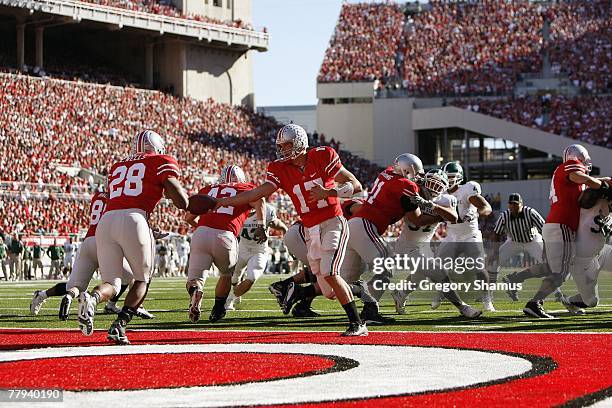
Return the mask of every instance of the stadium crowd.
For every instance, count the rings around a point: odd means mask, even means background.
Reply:
[[[403,87],[413,94],[432,95],[497,94],[511,92],[519,73],[532,72],[541,66],[540,50],[542,42],[540,31],[542,26],[542,17],[537,7],[524,2],[483,1],[479,2],[433,2],[431,11],[417,14],[407,22],[400,46],[400,54],[402,59]]]
[[[457,95],[498,95],[511,93],[520,74],[538,72],[542,69],[543,55],[549,54],[554,73],[568,75],[575,85],[585,91],[594,92],[609,91],[611,83],[609,63],[612,28],[609,20],[610,2],[606,0],[582,1],[563,1],[545,4],[534,2],[503,2],[492,0],[473,2],[451,2],[438,0],[429,2],[425,9],[404,19],[401,7],[395,4],[344,4],[333,36],[320,69],[319,82],[347,82],[380,80],[381,85],[397,82],[411,94],[426,96]],[[550,24],[549,37],[545,38],[543,29],[546,20]]]
[[[343,4],[339,20],[323,61],[319,75],[319,82],[338,82],[369,81],[394,75],[396,71],[395,64],[396,53],[404,22],[404,14],[398,5],[385,3],[381,4],[361,3],[359,4]]]
[[[128,155],[132,136],[145,127],[154,129],[164,136],[169,153],[177,157],[181,166],[184,186],[192,194],[202,186],[207,175],[214,176],[226,164],[231,162],[242,167],[252,182],[263,182],[266,163],[275,156],[274,136],[279,124],[272,118],[256,113],[251,108],[232,106],[210,100],[203,102],[175,97],[161,92],[29,77],[21,75],[4,74],[0,76],[0,139],[0,173],[5,180],[39,184],[60,183],[64,192],[71,192],[72,187],[92,184],[87,180],[69,177],[55,170],[53,164],[62,164],[69,167],[84,168],[103,175],[112,163]],[[340,151],[343,161],[366,185],[373,181],[379,169],[370,163],[347,152]],[[273,198],[279,204],[281,217],[288,221],[294,212],[287,197],[278,196]],[[55,222],[60,219],[39,212],[34,204],[28,218],[40,217],[48,221],[48,230],[59,229]],[[61,223],[77,231],[83,222],[77,212],[65,213],[69,220]],[[159,215],[162,228],[177,230],[181,225],[165,215]],[[7,215],[1,215],[0,225],[14,224]],[[36,231],[37,224],[25,223],[24,231]],[[79,199],[67,199],[67,205],[83,206]]]
[[[568,1],[555,4],[550,7],[547,13],[551,21],[550,43],[548,47],[551,63],[562,73],[568,75],[576,86],[589,93],[602,92],[610,92],[612,88],[612,76],[610,62],[612,55],[612,25],[610,21],[610,0],[594,0],[592,1]]]

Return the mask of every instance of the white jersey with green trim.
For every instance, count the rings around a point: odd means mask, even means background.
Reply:
[[[459,185],[457,190],[451,193],[457,200],[457,206],[458,222],[454,224],[448,224],[446,240],[459,241],[462,239],[468,239],[480,236],[478,224],[478,219],[479,215],[476,206],[470,203],[469,199],[474,196],[481,194],[481,188],[480,184],[474,181],[469,181],[462,185]],[[469,215],[470,221],[461,221]]]
[[[403,242],[417,243],[420,242],[430,242],[436,230],[441,223],[439,222],[428,226],[418,227],[410,223],[405,216],[404,223],[398,241]],[[444,207],[455,208],[457,205],[457,199],[452,195],[445,193],[438,196],[432,200],[436,204]]]
[[[259,223],[256,216],[255,210],[253,209],[246,220],[239,236],[240,240],[239,246],[253,250],[257,249],[265,252],[268,247],[268,242],[260,244],[255,240],[254,235],[256,228]],[[267,228],[274,221],[277,219],[277,215],[275,207],[267,203],[265,204]]]
[[[612,204],[606,198],[600,198],[592,208],[588,209],[581,208],[580,215],[579,224],[576,237],[576,257],[585,258],[592,258],[598,256],[606,243],[606,237],[602,229],[601,224],[608,224],[612,223]]]

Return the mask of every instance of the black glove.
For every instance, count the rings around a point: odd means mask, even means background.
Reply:
[[[417,206],[424,212],[428,214],[433,214],[433,210],[435,206],[435,205],[432,201],[428,200],[427,200],[416,194],[414,195],[409,196],[410,200],[413,204]]]
[[[254,238],[258,244],[262,244],[266,242],[268,238],[266,230],[263,226],[258,226],[255,230],[253,234]]]
[[[602,180],[601,183],[600,192],[602,196],[603,197],[610,201],[612,201],[612,189],[609,184],[609,182],[605,181]]]

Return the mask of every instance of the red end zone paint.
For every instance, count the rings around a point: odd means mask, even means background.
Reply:
[[[23,388],[55,388],[67,390],[117,390],[118,378],[121,378],[121,388],[125,390],[136,389],[168,388],[221,385],[276,379],[318,372],[334,366],[335,362],[330,359],[318,356],[286,354],[220,353],[178,353],[174,354],[132,354],[51,358],[0,363],[0,389]],[[111,366],[113,375],[108,375]]]
[[[130,341],[134,344],[248,343],[299,343],[401,345],[457,348],[521,354],[552,359],[557,367],[545,374],[511,380],[503,383],[447,392],[434,392],[421,395],[410,395],[355,401],[343,401],[308,405],[320,407],[354,407],[356,403],[361,406],[466,406],[470,405],[505,406],[554,406],[566,403],[578,405],[581,397],[604,391],[609,394],[612,381],[612,359],[611,334],[556,334],[492,333],[388,333],[372,332],[369,337],[342,339],[337,333],[287,332],[197,332],[186,331],[162,332],[130,332]],[[83,338],[79,332],[69,331],[17,330],[0,330],[0,349],[16,349],[65,346],[80,346],[108,344],[104,339],[105,332],[96,332],[93,337]]]

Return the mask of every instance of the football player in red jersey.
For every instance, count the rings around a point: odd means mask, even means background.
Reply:
[[[291,198],[303,224],[308,248],[308,262],[324,295],[330,299],[337,297],[347,314],[350,323],[349,328],[342,334],[348,336],[367,335],[367,328],[360,318],[349,286],[339,275],[348,239],[348,227],[340,206],[339,197],[348,198],[361,190],[361,185],[354,175],[344,168],[336,151],[330,147],[308,148],[308,138],[304,128],[294,124],[284,125],[279,131],[276,140],[278,160],[270,163],[267,169],[267,181],[254,189],[229,198],[221,198],[217,206],[233,206],[246,204],[268,196],[281,187]]]
[[[130,344],[124,329],[134,315],[146,296],[154,259],[154,237],[148,222],[148,218],[163,195],[170,199],[178,209],[185,209],[189,201],[178,179],[180,172],[176,159],[165,154],[165,145],[160,135],[150,130],[144,130],[135,137],[131,156],[114,164],[111,168],[108,177],[109,198],[106,209],[98,224],[95,236],[100,270],[103,283],[95,287],[90,293],[82,292],[79,296],[79,326],[85,335],[92,335],[95,310],[97,304],[114,296],[120,289],[123,258],[127,259],[133,274],[134,282],[127,295],[121,312],[108,330],[108,339],[120,344]]]
[[[225,316],[225,303],[231,289],[231,279],[238,256],[238,242],[237,238],[252,208],[255,209],[258,226],[255,232],[256,239],[261,242],[267,239],[266,234],[265,201],[261,198],[245,204],[219,207],[200,216],[196,224],[198,216],[188,213],[185,220],[196,229],[192,238],[188,273],[187,290],[191,298],[189,312],[189,319],[194,323],[200,320],[203,288],[213,263],[219,270],[220,276],[215,289],[215,303],[209,317],[209,322],[216,322]],[[247,182],[243,171],[239,166],[229,165],[222,170],[218,183],[201,189],[199,194],[205,194],[220,199],[224,197],[233,197],[239,194],[253,189],[255,185]]]
[[[95,271],[98,267],[95,236],[96,227],[104,211],[108,197],[101,189],[95,192],[90,201],[89,210],[90,215],[89,222],[89,228],[77,254],[73,269],[67,282],[61,282],[46,290],[36,290],[30,306],[30,313],[37,316],[43,304],[50,297],[64,296],[61,301],[58,315],[60,320],[67,320],[71,303],[82,291],[86,291]],[[117,301],[132,279],[132,275],[128,264],[124,259],[123,263],[122,284],[120,292],[110,301]],[[152,318],[153,316],[143,308],[138,308],[137,316],[144,318]],[[105,306],[106,311],[110,303]]]
[[[526,315],[539,318],[555,318],[543,310],[543,300],[559,288],[569,275],[571,262],[574,255],[574,243],[580,215],[579,196],[586,186],[596,190],[602,189],[606,190],[610,188],[608,178],[601,179],[589,176],[592,166],[590,157],[586,148],[578,144],[572,144],[565,149],[563,157],[564,162],[556,168],[553,174],[549,198],[551,207],[542,231],[545,256],[545,265],[547,272],[538,291],[526,305],[523,310]],[[571,304],[568,309],[575,311]],[[542,267],[540,266],[531,268],[536,270]]]
[[[322,295],[322,292],[317,282],[316,278],[312,273],[308,264],[307,254],[308,250],[304,233],[304,227],[301,221],[297,221],[288,229],[283,238],[284,243],[293,257],[302,262],[304,269],[296,274],[284,280],[273,283],[269,287],[270,292],[275,295],[284,313],[288,314],[294,304],[296,304],[292,311],[293,317],[319,317],[320,315],[311,309],[311,304],[315,297]],[[349,221],[362,206],[364,199],[360,198],[351,198],[343,201],[341,205],[343,216]],[[362,293],[363,289],[360,285],[349,284],[354,295],[363,297]],[[303,290],[293,291],[293,296],[287,297],[288,293],[291,289],[300,284],[311,284],[303,287]]]
[[[418,226],[422,226],[421,208],[426,209],[435,216],[442,216],[452,219],[452,211],[423,198],[418,195],[419,189],[416,183],[424,174],[422,162],[418,157],[412,154],[406,153],[397,157],[392,165],[379,174],[367,198],[360,209],[349,222],[350,239],[341,272],[342,277],[349,282],[357,281],[363,270],[363,264],[371,265],[377,257],[383,259],[389,257],[389,252],[386,241],[382,237],[389,226],[399,221],[405,216],[412,223]],[[379,274],[375,274],[368,284],[370,293],[374,296],[372,301],[365,302],[361,318],[370,324],[384,324],[393,322],[393,319],[387,318],[379,314],[378,301],[384,292],[381,288],[390,282],[391,272],[386,270]]]

